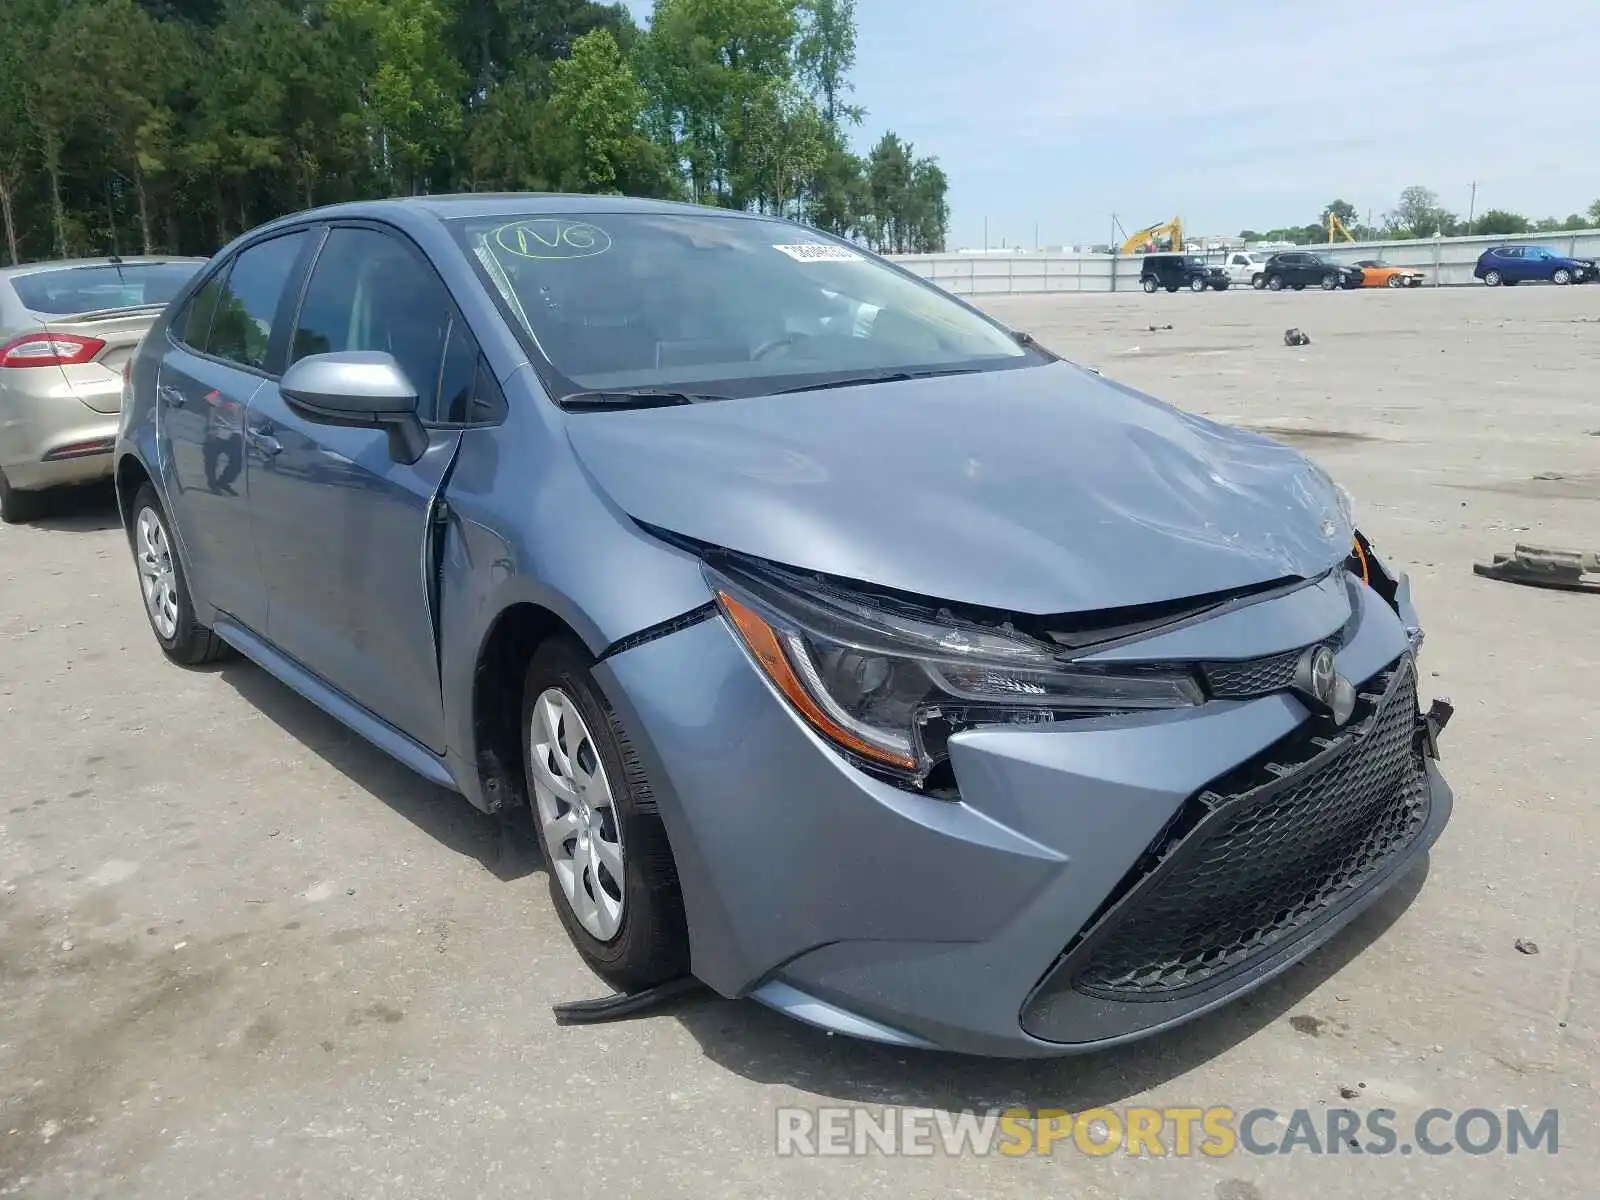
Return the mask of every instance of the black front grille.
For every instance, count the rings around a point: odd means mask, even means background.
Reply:
[[[1212,695],[1218,698],[1235,699],[1254,697],[1288,689],[1292,686],[1299,661],[1309,646],[1269,656],[1245,660],[1212,661],[1200,664],[1202,674]],[[1314,645],[1324,645],[1337,653],[1345,641],[1343,631]]]
[[[1416,738],[1417,692],[1414,671],[1407,657],[1364,687],[1353,722],[1341,731],[1320,720],[1271,749],[1266,757],[1219,780],[1192,800],[1143,863],[1140,874],[1079,948],[1083,963],[1072,975],[1074,989],[1088,994],[1126,1000],[1163,999],[1216,982],[1313,924],[1354,896],[1421,833],[1428,818],[1429,792]]]

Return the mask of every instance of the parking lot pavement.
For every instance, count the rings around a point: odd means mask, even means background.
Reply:
[[[0,532],[0,1193],[48,1197],[526,1197],[1004,1196],[1296,1200],[1309,1196],[1543,1198],[1593,1194],[1600,1057],[1600,909],[1592,797],[1600,772],[1600,600],[1476,579],[1470,564],[1520,540],[1600,549],[1600,287],[1508,290],[1004,298],[990,307],[1055,349],[1196,411],[1274,431],[1303,445],[1356,495],[1359,519],[1386,555],[1411,571],[1428,629],[1423,682],[1459,705],[1444,745],[1456,816],[1426,867],[1328,947],[1252,999],[1148,1043],[1087,1058],[1021,1065],[910,1054],[824,1037],[746,1004],[707,998],[635,1024],[557,1029],[549,1005],[600,991],[560,933],[536,854],[457,800],[408,775],[249,665],[187,672],[166,665],[148,633],[109,498],[84,495],[40,525]],[[1425,1108],[1560,1108],[1560,1153],[1089,1157],[1062,1142],[1051,1157],[776,1157],[778,1107],[850,1104],[937,1107],[1227,1106],[1244,1109],[1396,1108],[1402,1124]],[[1310,346],[1284,347],[1286,326],[1307,330]]]

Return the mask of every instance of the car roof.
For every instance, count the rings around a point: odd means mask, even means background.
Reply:
[[[572,215],[633,213],[654,214],[691,214],[739,219],[761,219],[759,215],[731,209],[688,203],[613,195],[561,193],[468,193],[407,197],[343,203],[286,214],[280,221],[368,217],[380,218],[421,212],[439,219],[530,215]]]
[[[119,264],[123,266],[180,263],[202,264],[208,260],[202,257],[178,256],[122,256],[114,262],[110,257],[46,260],[0,267],[0,280],[56,270],[84,267],[107,267]]]

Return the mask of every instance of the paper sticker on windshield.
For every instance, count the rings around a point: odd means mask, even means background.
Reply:
[[[585,222],[553,217],[522,219],[500,227],[492,234],[497,249],[518,257],[541,260],[553,260],[583,258],[603,253],[612,247],[612,238],[605,230]]]
[[[861,256],[844,247],[830,244],[810,243],[804,244],[775,244],[773,248],[800,262],[824,262],[857,261]]]

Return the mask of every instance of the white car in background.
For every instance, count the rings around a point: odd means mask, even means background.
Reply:
[[[1234,286],[1250,286],[1257,289],[1264,289],[1266,256],[1257,252],[1235,250],[1226,253],[1222,267]]]

